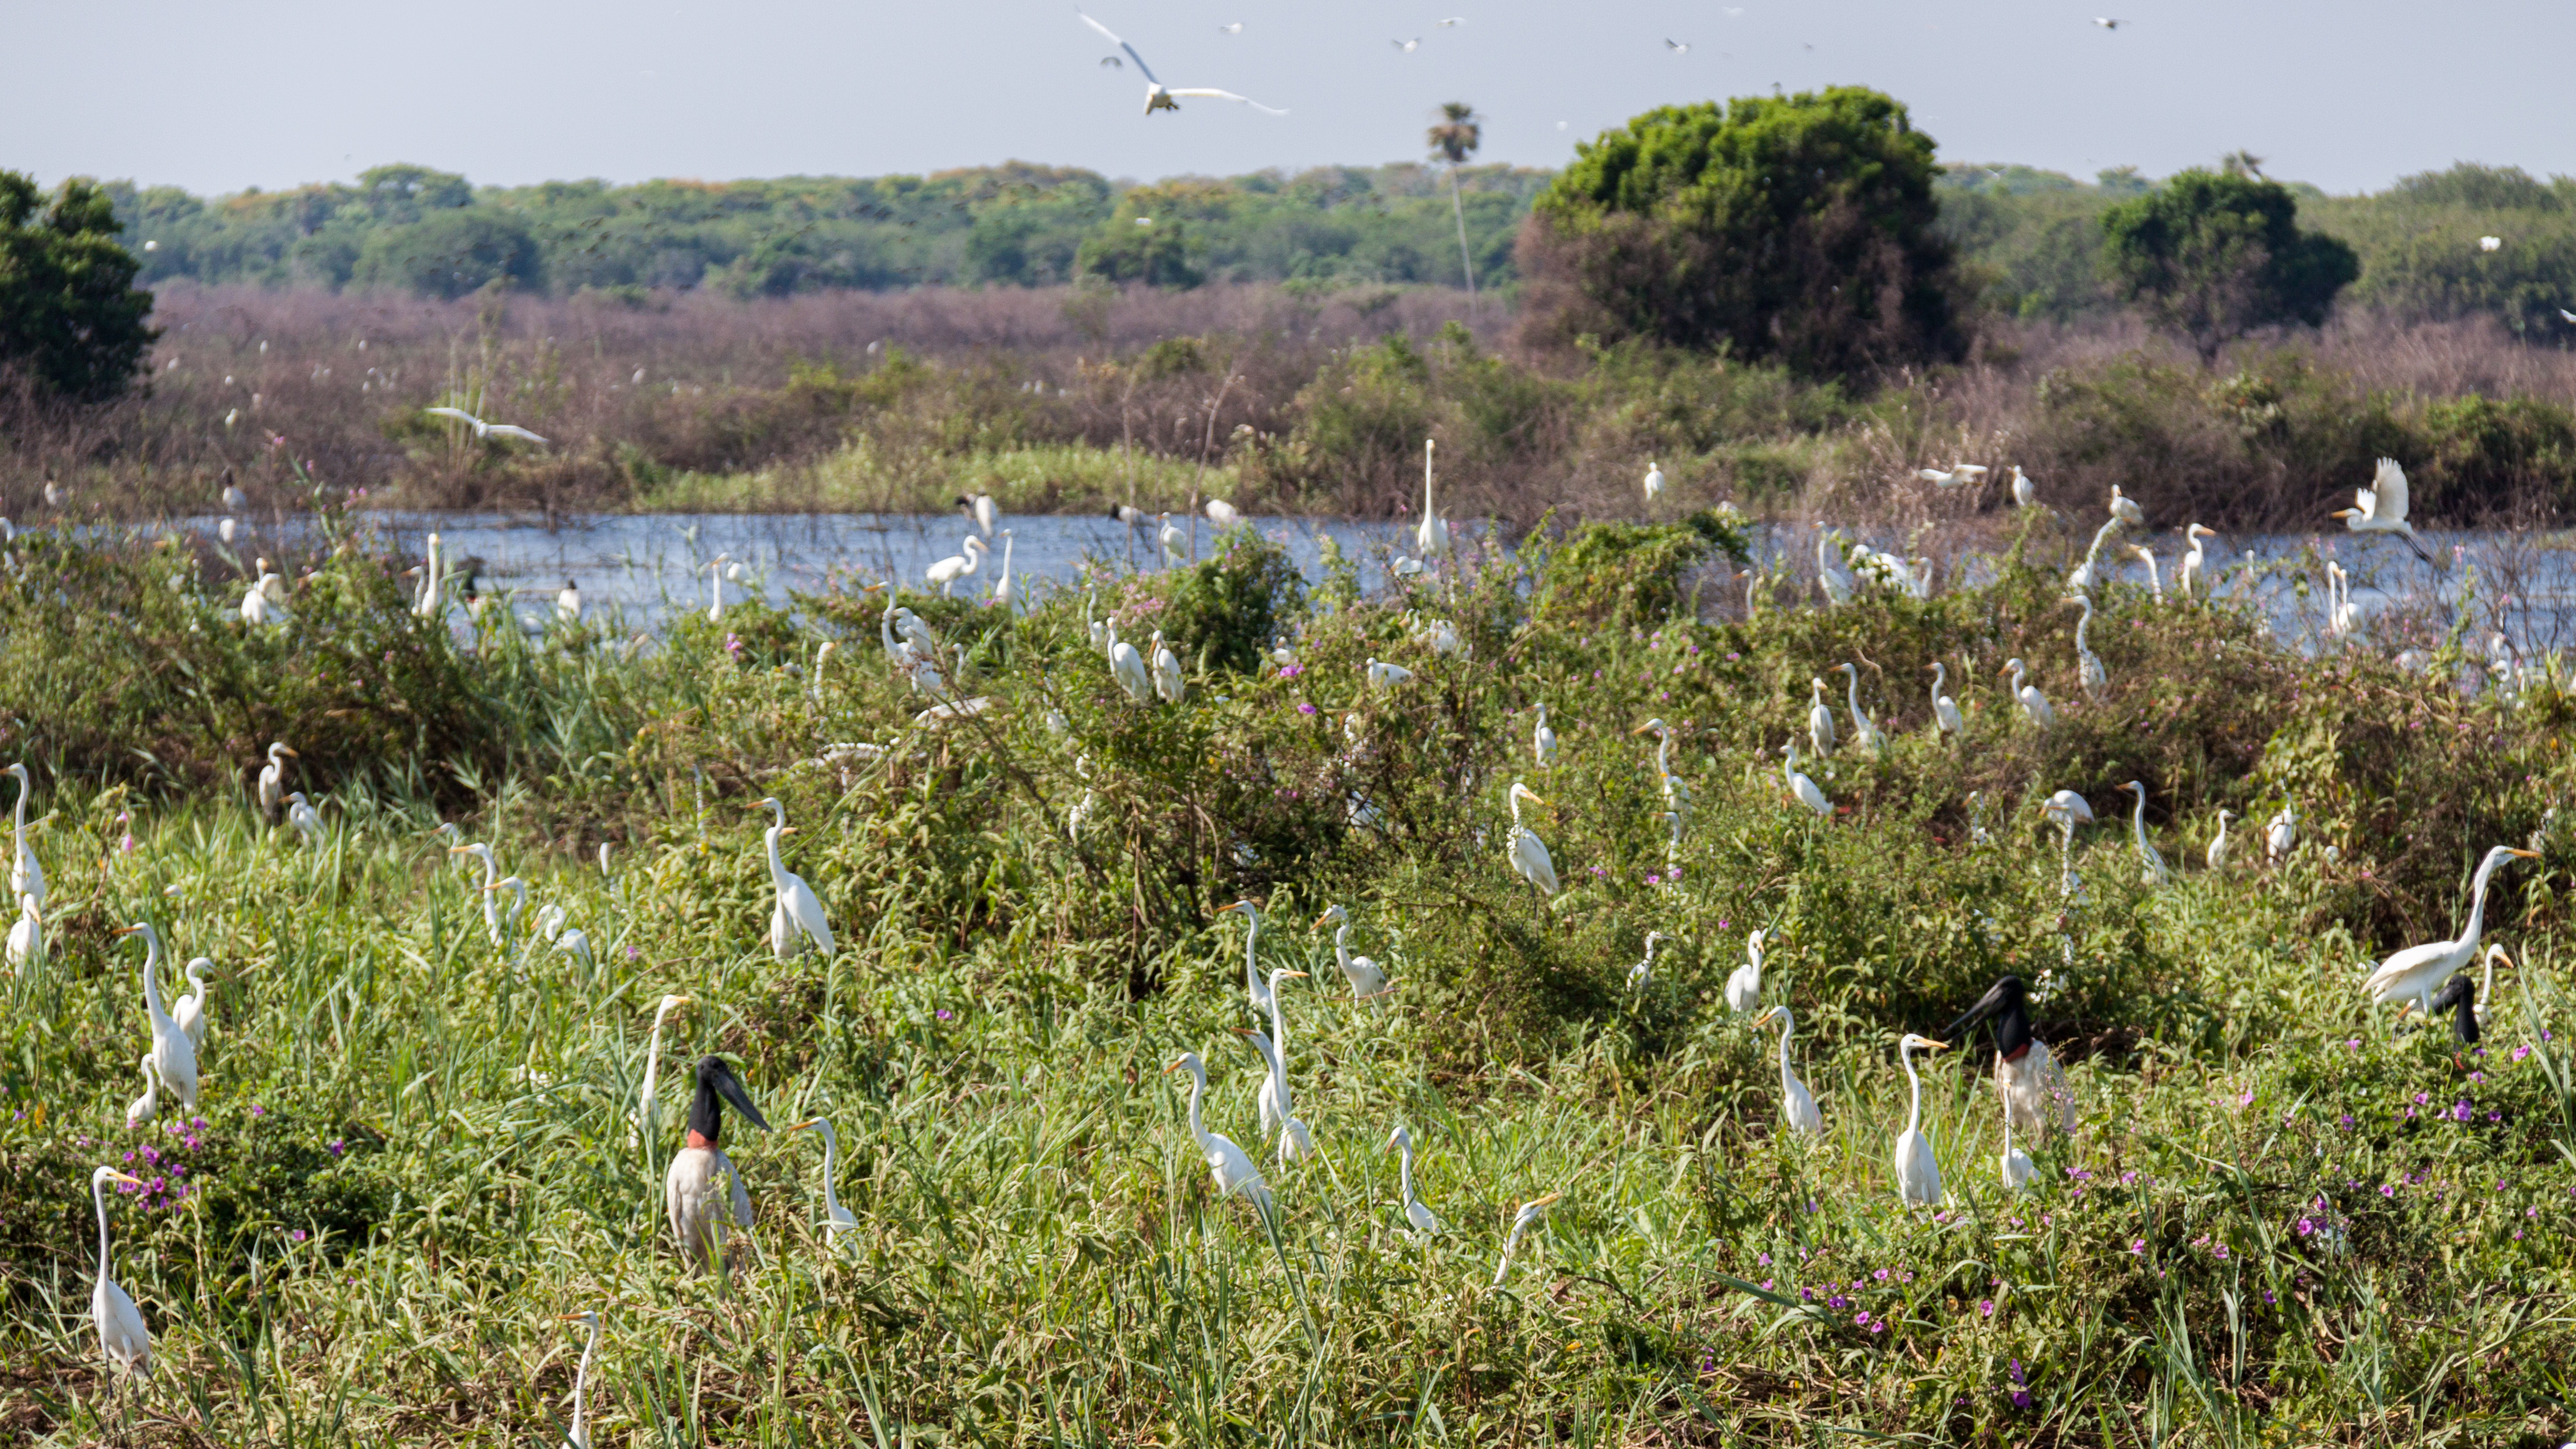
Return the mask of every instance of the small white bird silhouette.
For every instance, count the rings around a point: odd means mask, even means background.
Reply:
[[[2108,30],[2115,30],[2123,23],[2120,19],[2105,17],[2095,17],[2092,22],[2098,27]]]
[[[511,425],[491,424],[463,410],[450,407],[424,408],[425,415],[451,418],[465,423],[472,428],[478,440],[491,436],[513,437],[544,444],[549,440],[526,429]]]
[[[1178,110],[1177,97],[1202,97],[1227,100],[1248,105],[1267,114],[1285,116],[1287,112],[1262,105],[1238,94],[1212,88],[1170,88],[1163,85],[1154,75],[1135,48],[1087,14],[1077,10],[1077,14],[1084,24],[1121,49],[1149,82],[1144,112],[1149,116],[1157,110]]]
[[[1394,40],[1390,43],[1404,53],[1413,53],[1421,43],[1421,38],[1417,37],[1410,40]]]
[[[1677,55],[1686,54],[1690,48],[1687,43],[1677,42],[1667,37],[1664,42],[1668,49]]]
[[[1442,28],[1466,25],[1467,21],[1465,17],[1449,17],[1438,21],[1437,26]]]
[[[1230,34],[1240,34],[1244,28],[1242,22],[1236,22],[1218,27],[1219,33]]]
[[[2479,237],[2478,245],[2481,251],[2491,253],[2499,250],[2502,245],[2502,239],[2496,236],[2488,235]]]

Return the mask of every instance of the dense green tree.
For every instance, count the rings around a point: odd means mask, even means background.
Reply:
[[[140,263],[117,239],[121,230],[111,198],[95,182],[66,180],[48,203],[30,176],[0,170],[0,372],[17,372],[41,392],[81,402],[102,401],[129,388],[156,333],[146,323],[153,304],[151,294],[133,287]]]
[[[2249,163],[2222,173],[2196,169],[2179,173],[2154,192],[2116,206],[2102,215],[2106,262],[2123,296],[2142,308],[2153,322],[2187,337],[2207,364],[2225,343],[2256,327],[2286,322],[2321,323],[2338,292],[2360,274],[2359,258],[2343,241],[2297,227],[2297,200],[2287,187],[2254,174]]]
[[[1954,267],[1949,247],[1936,232],[1934,143],[1911,125],[1904,107],[1878,91],[1843,86],[1816,93],[1659,108],[1578,148],[1577,159],[1540,195],[1524,239],[1524,266],[1560,288],[1537,299],[1547,328],[1649,338],[1692,347],[1725,347],[1746,358],[1777,358],[1806,373],[1828,374],[1954,353],[1960,341],[1953,319]]]
[[[518,289],[535,290],[543,286],[542,254],[528,224],[512,212],[479,206],[451,208],[434,212],[417,222],[369,235],[351,276],[360,285],[398,287],[426,295],[454,298],[497,281]]]

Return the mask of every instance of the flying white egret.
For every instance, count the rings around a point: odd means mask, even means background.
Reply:
[[[1938,1205],[1943,1195],[1941,1177],[1932,1143],[1921,1129],[1921,1091],[1919,1075],[1910,1057],[1914,1049],[1939,1050],[1947,1043],[1907,1032],[1899,1041],[1900,1062],[1910,1080],[1911,1098],[1908,1123],[1894,1141],[1893,1158],[1900,1201],[1908,1207]]]
[[[118,933],[123,937],[142,936],[147,953],[142,970],[144,993],[152,1040],[152,1054],[159,1079],[192,1112],[198,1104],[199,1072],[193,1042],[163,1007],[157,976],[162,947],[157,932],[148,922],[137,922]]]
[[[1318,929],[1328,924],[1335,926],[1334,947],[1338,966],[1350,983],[1355,1000],[1366,1000],[1386,990],[1388,983],[1384,972],[1371,958],[1353,955],[1348,949],[1347,938],[1352,928],[1348,915],[1338,903],[1327,907],[1315,924]]]
[[[1846,673],[1848,709],[1852,720],[1855,747],[1872,754],[1878,753],[1884,743],[1884,737],[1874,722],[1864,711],[1857,697],[1857,667],[1847,662],[1835,666],[1839,671]]]
[[[2098,27],[2107,30],[2115,30],[2124,22],[2118,18],[2106,17],[2094,17],[2092,23]]]
[[[1650,930],[1644,944],[1645,956],[1630,968],[1627,978],[1627,984],[1631,990],[1642,991],[1652,986],[1652,969],[1657,946],[1667,938],[1658,930]]]
[[[1819,583],[1827,597],[1829,605],[1838,606],[1848,603],[1852,597],[1853,581],[1833,560],[1830,545],[1832,536],[1829,532],[1819,534],[1816,544]]]
[[[592,1449],[587,1429],[586,1410],[587,1376],[600,1341],[601,1327],[596,1312],[585,1312],[559,1315],[558,1321],[585,1323],[587,1330],[585,1346],[580,1358],[572,1394],[572,1422],[565,1443],[567,1449]]]
[[[2392,533],[2402,538],[2428,565],[2432,560],[2419,543],[2409,521],[2410,493],[2408,481],[2401,465],[2391,457],[2378,458],[2372,486],[2355,490],[2355,508],[2333,512],[2330,516],[2342,519],[2349,531]]]
[[[1514,1255],[1523,1236],[1544,1219],[1550,1206],[1561,1199],[1562,1194],[1553,1192],[1520,1204],[1510,1227],[1492,1286],[1500,1288],[1508,1275]]]
[[[943,598],[951,597],[956,580],[977,573],[981,557],[988,549],[981,538],[969,535],[962,542],[962,552],[931,564],[924,572],[927,582],[939,586]]]
[[[1665,476],[1657,463],[1650,459],[1648,470],[1643,479],[1643,492],[1646,503],[1651,506],[1660,498],[1665,489]]]
[[[1733,971],[1725,983],[1724,998],[1731,1011],[1738,1015],[1753,1013],[1760,1005],[1766,933],[1758,927],[1747,936],[1745,962]]]
[[[801,939],[810,939],[828,959],[836,950],[834,938],[818,896],[801,877],[785,869],[781,860],[779,843],[782,836],[795,830],[786,824],[783,804],[772,796],[759,801],[753,808],[771,810],[775,821],[765,834],[769,871],[776,895],[771,932],[772,951],[778,960],[789,960],[801,952]]]
[[[2107,672],[2099,656],[2089,649],[2087,635],[2094,608],[2088,595],[2079,593],[2066,599],[2065,604],[2080,606],[2082,613],[2075,630],[2074,646],[2078,656],[2080,685],[2087,694],[2097,696],[2107,685]]]
[[[44,873],[27,840],[26,810],[31,789],[30,773],[24,763],[12,763],[5,772],[16,780],[18,788],[13,809],[13,847],[10,877],[10,892],[13,898],[32,896],[40,910],[46,902],[47,891]]]
[[[1384,693],[1402,685],[1410,683],[1415,677],[1412,671],[1402,666],[1379,660],[1372,656],[1366,660],[1366,681],[1373,690]]]
[[[2217,532],[2193,521],[2186,530],[2188,547],[2178,568],[2177,579],[2177,591],[2187,597],[2194,591],[2207,565],[2203,540],[2218,537]]]
[[[1391,1132],[1387,1145],[1399,1151],[1400,1197],[1402,1209],[1416,1244],[1425,1243],[1444,1229],[1441,1221],[1417,1198],[1411,1179],[1413,1160],[1413,1146],[1408,1130],[1400,1124]]]
[[[683,994],[665,994],[657,1005],[649,1038],[647,1061],[633,1115],[639,1139],[648,1142],[658,1135],[658,1070],[665,1020],[674,1010],[692,1003],[693,998]]]
[[[1942,1034],[1952,1041],[1981,1021],[1991,1019],[1997,1054],[1993,1077],[2013,1123],[2036,1136],[2049,1131],[2073,1132],[2077,1120],[2072,1092],[2047,1045],[2036,1038],[2029,1023],[2026,985],[2018,974],[2000,977],[1987,993]]]
[[[1122,50],[1148,82],[1144,112],[1149,116],[1157,110],[1178,111],[1178,97],[1221,99],[1248,105],[1267,114],[1285,116],[1289,112],[1265,106],[1235,93],[1212,88],[1168,88],[1159,81],[1133,46],[1111,32],[1096,19],[1077,11],[1084,24]]]
[[[721,1148],[722,1108],[727,1104],[756,1127],[769,1131],[769,1124],[751,1101],[728,1063],[710,1054],[696,1063],[694,1096],[687,1121],[686,1145],[674,1155],[666,1173],[665,1202],[667,1216],[684,1258],[700,1269],[711,1268],[722,1254],[727,1223],[749,1230],[753,1220],[747,1187]],[[730,1180],[729,1202],[720,1196],[719,1175]]]
[[[1219,529],[1229,528],[1241,522],[1244,516],[1241,510],[1229,501],[1213,498],[1205,500],[1203,511],[1207,518]]]
[[[1001,517],[1001,510],[991,494],[958,495],[956,504],[960,511],[974,521],[982,537],[988,540],[992,537]]]
[[[1165,703],[1176,704],[1183,702],[1186,688],[1179,659],[1168,646],[1158,629],[1152,635],[1149,647],[1149,657],[1155,694]]]
[[[1780,1023],[1781,1034],[1779,1051],[1782,1091],[1781,1114],[1784,1126],[1793,1132],[1806,1135],[1821,1134],[1824,1126],[1820,1110],[1811,1092],[1793,1070],[1790,1044],[1794,1029],[1794,1019],[1787,1005],[1774,1005],[1760,1014],[1752,1024],[1757,1029],[1775,1019]]]
[[[1690,48],[1690,44],[1685,42],[1679,42],[1666,37],[1663,42],[1669,51],[1677,55],[1686,54]]]
[[[1218,911],[1219,915],[1237,912],[1243,913],[1247,926],[1245,957],[1248,998],[1255,1013],[1269,1013],[1274,1005],[1271,989],[1258,970],[1257,937],[1261,922],[1260,909],[1248,899],[1240,899]]]
[[[1820,677],[1811,677],[1811,706],[1807,716],[1809,739],[1818,759],[1829,759],[1837,743],[1837,733],[1834,719],[1824,696],[1824,687]]]
[[[149,1331],[133,1299],[113,1280],[107,1212],[104,1201],[104,1187],[111,1182],[142,1187],[137,1178],[111,1167],[99,1166],[92,1174],[92,1193],[99,1226],[99,1259],[90,1309],[99,1334],[103,1353],[114,1369],[130,1375],[150,1375],[151,1343]]]
[[[837,1148],[836,1136],[830,1122],[820,1116],[793,1125],[788,1131],[818,1130],[824,1143],[823,1186],[826,1208],[826,1227],[829,1246],[836,1252],[842,1248],[842,1234],[854,1232],[860,1226],[854,1216],[839,1204],[834,1186],[834,1160]]]
[[[43,964],[45,947],[41,910],[32,895],[20,895],[20,915],[12,925],[6,940],[6,961],[13,971],[21,972]]]
[[[1946,664],[1937,661],[1926,667],[1936,674],[1931,689],[1933,711],[1938,732],[1946,734],[1961,734],[1964,730],[1964,718],[1955,700],[1943,692],[1946,681]]]
[[[2374,1005],[2410,999],[2429,1010],[2432,995],[2449,977],[2477,959],[2487,893],[2493,873],[2510,858],[2539,858],[2535,851],[2499,845],[2489,850],[2473,876],[2470,913],[2459,938],[2409,947],[2387,957],[2363,983]]]
[[[2026,475],[2019,465],[2014,465],[2011,470],[2011,490],[2016,506],[2025,508],[2036,506],[2038,500],[2035,480]]]
[[[1237,1028],[1234,1033],[1252,1047],[1264,1062],[1267,1074],[1260,1090],[1265,1119],[1264,1132],[1265,1138],[1275,1125],[1278,1131],[1277,1160],[1283,1173],[1291,1162],[1316,1155],[1316,1149],[1306,1123],[1295,1117],[1289,1103],[1284,1057],[1267,1035],[1255,1029]]]
[[[2030,722],[2044,729],[2053,727],[2056,721],[2054,711],[2046,697],[2037,687],[2026,682],[2027,669],[2024,661],[2017,657],[2009,660],[2003,672],[2013,676],[2012,693]]]
[[[567,578],[564,588],[556,595],[555,610],[557,620],[565,625],[579,624],[582,613],[582,599],[577,580]]]
[[[1138,704],[1151,705],[1156,699],[1154,679],[1143,654],[1131,644],[1117,637],[1115,621],[1111,620],[1106,629],[1108,658],[1113,679],[1126,694]]]
[[[1536,722],[1533,734],[1533,753],[1535,762],[1542,770],[1553,765],[1557,747],[1557,736],[1548,723],[1548,705],[1542,700],[1536,704]]]
[[[138,1059],[138,1068],[145,1081],[145,1092],[125,1108],[124,1123],[128,1130],[136,1130],[156,1117],[158,1109],[158,1076],[152,1057],[148,1052]]]
[[[2267,859],[2276,862],[2286,859],[2295,846],[2298,820],[2292,805],[2285,800],[2284,807],[2267,823],[2265,837]]]
[[[1920,480],[1945,489],[1981,483],[1990,470],[1985,466],[1954,462],[1947,471],[1929,468],[1918,469],[1916,475]]]
[[[205,973],[215,970],[214,962],[209,958],[201,956],[190,960],[184,969],[184,976],[195,990],[176,1001],[173,1017],[192,1044],[201,1054],[208,1019],[205,1011],[208,988]]]
[[[2143,819],[2147,791],[2142,782],[2133,780],[2119,787],[2134,792],[2137,798],[2133,819],[2133,836],[2142,874],[2142,883],[2151,886],[2162,886],[2170,881],[2170,871],[2160,853],[2147,839]]]
[[[303,792],[290,792],[286,799],[286,820],[290,827],[297,831],[304,847],[319,848],[322,825],[318,812]]]
[[[426,415],[444,417],[459,421],[470,427],[478,441],[491,437],[515,438],[546,445],[549,440],[526,429],[513,425],[488,423],[472,414],[453,407],[431,407],[423,410]]]
[[[1522,825],[1520,813],[1521,802],[1526,799],[1536,806],[1546,808],[1547,802],[1516,780],[1507,795],[1512,819],[1506,856],[1514,873],[1537,887],[1544,896],[1554,897],[1560,888],[1557,873],[1546,847],[1533,832]]]
[[[259,773],[257,781],[257,799],[262,815],[273,821],[277,818],[283,802],[283,759],[297,758],[297,752],[282,742],[272,742],[266,753],[267,763]]]
[[[1232,1196],[1244,1196],[1266,1219],[1274,1209],[1272,1196],[1256,1165],[1244,1150],[1223,1134],[1209,1131],[1203,1126],[1202,1101],[1206,1085],[1206,1069],[1197,1054],[1185,1051],[1165,1071],[1188,1071],[1192,1082],[1188,1116],[1188,1127],[1200,1150],[1220,1199]]]
[[[1791,795],[1802,805],[1820,818],[1829,818],[1833,812],[1833,806],[1813,780],[1799,770],[1794,738],[1782,746],[1784,757],[1784,781]]]
[[[2218,814],[2218,830],[2208,845],[2205,858],[2208,868],[2213,871],[2224,870],[2231,848],[2231,842],[2227,829],[2229,822],[2236,817],[2233,812],[2222,808]]]
[[[1449,530],[1437,510],[1434,495],[1434,477],[1433,460],[1435,440],[1425,439],[1424,497],[1423,514],[1416,530],[1417,553],[1426,561],[1447,552],[1449,547]]]

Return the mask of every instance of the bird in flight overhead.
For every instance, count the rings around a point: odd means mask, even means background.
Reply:
[[[1686,54],[1690,48],[1687,43],[1677,42],[1667,37],[1664,42],[1668,49],[1677,55]]]
[[[1410,54],[1417,50],[1422,40],[1417,37],[1410,40],[1392,40],[1390,43],[1404,53]]]
[[[1179,110],[1177,97],[1202,97],[1227,100],[1251,106],[1268,114],[1282,116],[1289,114],[1284,110],[1270,108],[1241,95],[1215,88],[1170,88],[1161,83],[1133,46],[1116,35],[1095,19],[1077,9],[1077,15],[1086,25],[1121,49],[1148,81],[1145,111],[1149,117],[1156,110]]]
[[[2120,19],[2107,17],[2095,17],[2092,22],[2098,27],[2108,30],[2115,30],[2123,23]]]

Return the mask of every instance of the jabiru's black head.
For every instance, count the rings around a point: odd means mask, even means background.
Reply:
[[[1941,1039],[1957,1042],[1980,1021],[1993,1019],[1997,1053],[2007,1060],[2016,1059],[2028,1048],[2033,1038],[2028,1016],[2026,983],[2016,974],[1999,978],[1977,1003],[1940,1033]]]
[[[699,1060],[695,1068],[695,1091],[687,1122],[690,1145],[713,1147],[721,1143],[721,1103],[728,1103],[750,1123],[764,1130],[769,1130],[770,1125],[751,1101],[730,1066],[721,1057],[709,1055]]]
[[[2464,971],[2453,975],[2429,1001],[2428,1014],[2448,1008],[2453,1011],[2453,1027],[2457,1041],[2473,1046],[2480,1040],[2480,1027],[2475,1014],[2475,986],[2469,975]]]

